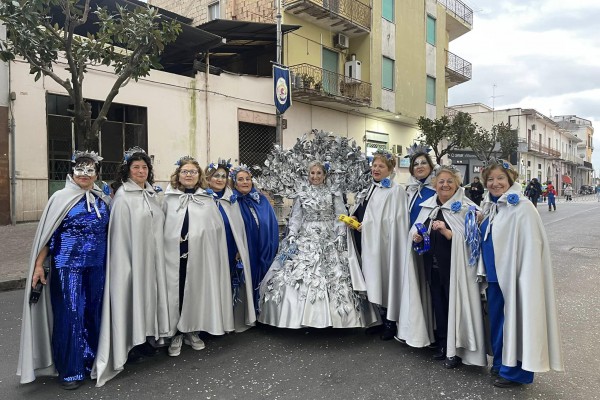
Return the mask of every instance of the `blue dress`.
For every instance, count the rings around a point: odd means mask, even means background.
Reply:
[[[259,297],[259,290],[260,284],[270,267],[274,259],[278,249],[279,235],[278,223],[273,208],[265,196],[261,194],[253,187],[249,193],[245,195],[236,190],[233,191],[237,198],[244,224],[248,244],[248,248],[251,266],[254,303],[258,311]]]
[[[532,383],[534,376],[533,372],[521,369],[522,362],[518,361],[516,366],[512,367],[508,366],[502,364],[503,340],[504,312],[504,298],[498,282],[496,270],[494,249],[492,239],[492,225],[488,234],[487,238],[482,241],[482,256],[486,272],[486,279],[488,283],[487,293],[488,309],[493,357],[492,369],[497,370],[500,376],[509,380],[525,384]],[[481,225],[481,237],[484,237],[489,224],[489,218],[486,218]],[[494,203],[498,201],[499,197],[489,196]]]
[[[50,293],[53,315],[52,349],[54,363],[61,379],[66,382],[82,380],[90,374],[97,351],[100,328],[105,271],[109,209],[104,201],[94,195],[95,206],[86,204],[87,200],[85,196],[72,207],[52,236],[48,244],[52,265],[50,276]]]

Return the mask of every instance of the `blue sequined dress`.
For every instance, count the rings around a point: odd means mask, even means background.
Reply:
[[[80,380],[90,375],[97,349],[99,337],[104,283],[105,279],[105,264],[109,215],[109,209],[104,201],[95,196],[91,196],[95,204],[86,204],[88,199],[84,196],[69,211],[50,239],[48,245],[52,262],[49,284],[53,315],[52,350],[54,363],[61,379],[66,382]]]

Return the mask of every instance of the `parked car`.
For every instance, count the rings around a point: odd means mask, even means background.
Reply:
[[[585,195],[589,194],[593,194],[595,193],[595,189],[593,186],[587,185],[582,185],[578,192],[580,194]]]

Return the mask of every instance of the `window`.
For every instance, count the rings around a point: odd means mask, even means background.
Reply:
[[[216,2],[208,5],[208,20],[210,21],[218,19],[220,19],[220,2]]]
[[[394,60],[386,57],[382,57],[382,88],[390,90],[394,90]]]
[[[429,76],[427,76],[426,87],[426,102],[429,104],[435,105],[436,103],[436,78]]]
[[[427,15],[426,28],[426,37],[427,43],[428,43],[434,46],[436,45],[436,19],[429,15]]]
[[[113,103],[107,115],[107,121],[102,125],[97,142],[91,150],[97,151],[104,158],[99,176],[99,180],[112,181],[122,161],[124,151],[134,146],[139,146],[147,150],[147,112],[146,108]],[[70,97],[52,94],[47,94],[48,157],[49,189],[49,196],[64,186],[64,182],[71,166],[70,159],[75,149],[83,149],[84,137],[77,137],[73,126],[72,115],[69,111]],[[102,106],[103,102],[91,100],[92,120],[96,118]]]
[[[251,166],[263,166],[266,159],[276,143],[276,127],[250,123],[239,121],[239,162]],[[252,173],[256,175],[257,171]]]
[[[394,0],[382,0],[382,17],[387,20],[391,22],[394,22]]]

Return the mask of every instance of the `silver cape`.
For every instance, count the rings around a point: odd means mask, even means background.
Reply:
[[[123,370],[130,348],[146,342],[147,337],[159,338],[172,335],[169,325],[167,290],[163,243],[164,215],[155,191],[147,182],[144,190],[131,180],[127,180],[117,192],[113,200],[109,228],[107,260],[108,265],[103,303],[101,329],[97,356],[91,376],[97,379],[96,386],[100,387]]]

